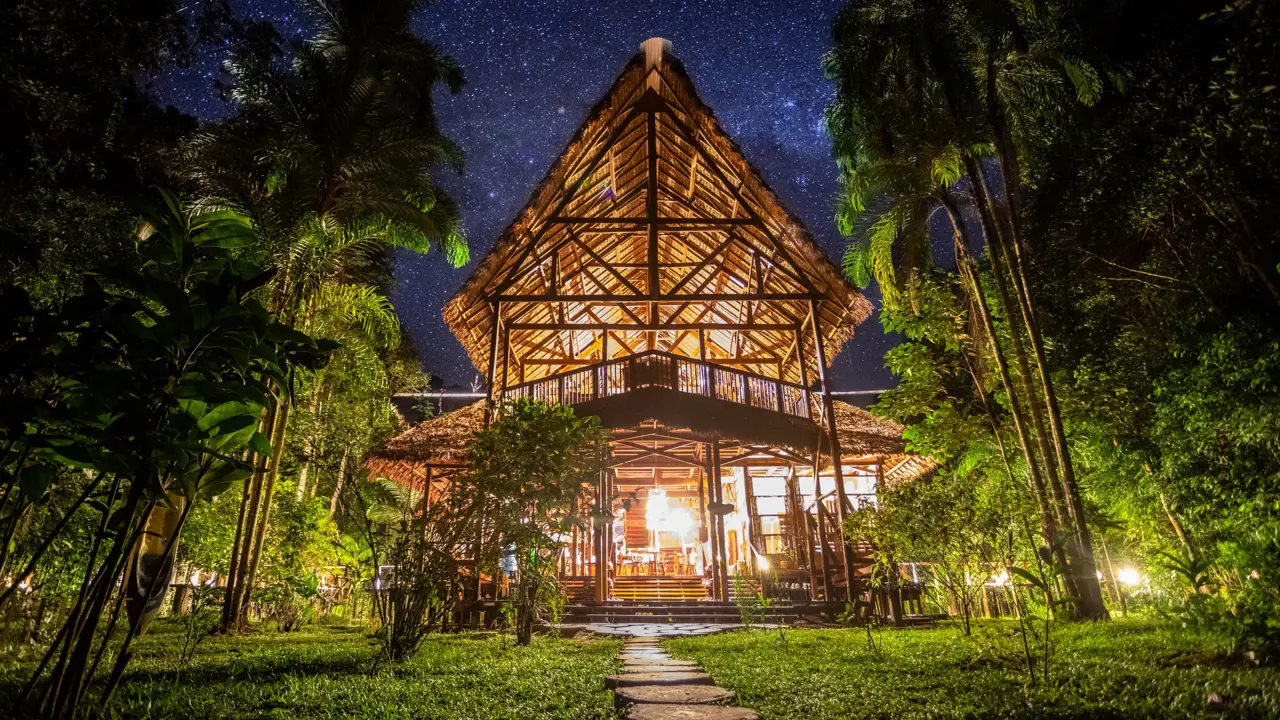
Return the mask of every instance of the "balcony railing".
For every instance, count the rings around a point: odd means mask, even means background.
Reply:
[[[652,351],[616,359],[547,378],[509,387],[504,393],[505,398],[529,397],[549,403],[558,403],[571,406],[602,398],[625,394],[642,388],[657,387],[778,412],[788,415],[812,419],[811,391],[801,386],[660,351]]]

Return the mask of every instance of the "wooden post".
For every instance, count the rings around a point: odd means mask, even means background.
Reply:
[[[647,133],[648,172],[646,190],[646,212],[648,228],[647,269],[647,277],[646,290],[649,297],[654,298],[661,294],[659,270],[658,185],[658,143],[656,123],[656,110],[651,107],[646,111]],[[657,302],[648,303],[649,325],[656,325],[659,319]],[[652,351],[657,349],[655,331],[646,332],[647,350]]]
[[[604,596],[607,601],[610,597],[610,583],[613,577],[616,560],[614,553],[615,547],[613,536],[613,526],[614,522],[612,506],[614,491],[613,471],[606,469],[604,477],[605,489],[604,501],[607,516],[605,531],[604,576],[605,581]]]
[[[501,335],[502,347],[503,355],[502,353],[501,385],[501,393],[496,399],[499,406],[501,405],[508,385],[510,358],[510,328],[504,324]]]
[[[495,300],[491,306],[493,316],[489,352],[489,361],[484,422],[484,428],[488,427],[492,421],[494,413],[494,388],[497,372],[497,349],[499,341],[501,302]]]
[[[594,560],[593,573],[595,585],[595,598],[597,602],[604,602],[607,598],[603,573],[604,525],[603,515],[604,477],[605,471],[601,471],[595,486],[595,503],[596,515],[592,527],[592,540]]]
[[[743,467],[744,475],[744,481],[743,485],[744,495],[743,501],[746,507],[748,519],[747,528],[748,545],[756,559],[756,563],[752,563],[751,568],[754,573],[758,574],[758,555],[760,549],[757,543],[760,539],[761,526],[759,520],[754,493],[754,486],[749,466]]]
[[[792,529],[793,546],[796,551],[798,567],[803,567],[807,564],[811,546],[806,545],[803,530],[807,525],[803,520],[803,501],[798,486],[798,478],[795,463],[791,462],[789,466],[789,471],[786,481],[787,504],[790,508],[789,523]]]
[[[723,514],[718,514],[718,531],[713,539],[719,549],[719,600],[729,600],[728,581],[728,556],[726,544],[726,531]],[[719,441],[717,437],[712,440],[712,485],[717,503],[724,504],[722,481],[722,470]]]
[[[719,516],[709,510],[706,516],[707,522],[707,535],[706,540],[709,546],[711,559],[711,595],[713,600],[722,600],[719,591],[719,546],[715,539],[719,534]],[[708,505],[716,503],[715,484],[713,480],[714,466],[714,458],[710,443],[705,443],[705,449],[703,475]]]
[[[846,576],[847,600],[852,601],[854,597],[854,569],[851,545],[843,537],[845,513],[851,506],[845,489],[838,429],[834,412],[834,407],[825,373],[827,362],[825,351],[825,345],[821,330],[817,302],[810,299],[809,308],[809,317],[815,338],[815,351],[823,401],[823,405],[830,445],[837,493],[837,520],[844,547],[844,567]]]

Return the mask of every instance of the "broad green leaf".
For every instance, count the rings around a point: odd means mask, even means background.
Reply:
[[[24,468],[19,477],[19,485],[25,499],[31,503],[38,503],[44,495],[46,491],[56,478],[57,474],[57,466],[41,463]]]
[[[216,406],[200,419],[197,428],[202,431],[209,432],[222,423],[232,418],[246,416],[256,420],[256,411],[245,403],[236,401],[222,403]]]
[[[261,455],[270,455],[272,452],[272,447],[268,438],[260,432],[254,432],[248,443],[251,450]]]

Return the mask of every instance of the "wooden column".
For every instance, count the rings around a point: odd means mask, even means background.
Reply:
[[[789,471],[786,481],[786,487],[787,503],[790,509],[788,521],[792,529],[792,535],[797,557],[798,567],[804,567],[808,562],[811,546],[806,545],[806,538],[805,529],[808,525],[804,521],[803,499],[799,490],[797,472],[793,461],[789,466]]]
[[[612,506],[615,493],[615,470],[605,470],[605,508],[608,516],[605,527],[605,544],[604,563],[605,595],[606,601],[610,596],[610,586],[616,571],[616,564],[615,547],[613,532],[614,520]]]
[[[759,570],[757,556],[760,549],[758,543],[761,527],[759,521],[754,493],[754,486],[749,466],[743,466],[744,478],[743,488],[744,494],[743,502],[746,507],[748,520],[747,527],[747,536],[749,551],[749,556],[756,558],[756,562],[750,564],[751,571],[758,574]]]
[[[720,560],[719,545],[716,540],[720,533],[720,516],[713,512],[708,511],[707,520],[707,541],[709,545],[711,560],[711,595],[713,600],[721,600],[720,593]],[[715,469],[714,462],[714,453],[710,443],[705,443],[704,468],[703,472],[708,505],[717,503],[715,489],[716,484],[713,479]]]
[[[601,471],[595,487],[595,499],[596,517],[593,523],[593,543],[595,594],[597,602],[604,602],[607,598],[607,585],[605,575],[604,547],[605,527],[604,513],[605,481],[605,475],[607,471]]]
[[[510,349],[510,328],[504,325],[501,332],[502,353],[501,382],[501,394],[496,398],[498,405],[501,405],[503,399],[509,383]]]
[[[729,600],[728,581],[728,555],[726,545],[726,530],[724,522],[724,515],[718,515],[717,525],[718,531],[713,538],[713,542],[718,545],[719,563],[719,577],[718,600]],[[712,472],[711,485],[714,489],[714,495],[716,503],[725,504],[722,483],[722,469],[719,442],[718,438],[712,440]]]
[[[486,429],[493,419],[494,411],[494,387],[497,374],[497,351],[499,342],[501,318],[501,301],[494,301],[491,305],[491,311],[493,316],[489,350],[489,364],[487,376],[487,384],[484,426]]]
[[[821,455],[820,450],[815,452],[813,462],[813,473],[815,488],[815,515],[817,527],[817,537],[821,551],[823,568],[822,569],[824,600],[832,601],[831,567],[834,560],[834,554],[826,536],[826,523],[820,479]]]
[[[842,538],[844,550],[844,567],[846,576],[847,600],[852,601],[854,597],[854,568],[851,545],[843,537],[845,514],[851,505],[845,489],[837,424],[834,412],[834,407],[825,373],[827,361],[817,302],[810,299],[809,308],[809,318],[812,325],[815,343],[815,351],[824,411],[832,458],[837,495],[837,520]]]

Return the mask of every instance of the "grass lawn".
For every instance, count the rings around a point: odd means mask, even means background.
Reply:
[[[1153,621],[1123,620],[1095,626],[1065,626],[1053,630],[1058,649],[1051,665],[1051,681],[1028,689],[1020,644],[1010,631],[1017,626],[998,621],[979,623],[973,638],[965,638],[958,629],[884,631],[880,651],[869,649],[864,630],[788,630],[782,639],[776,631],[756,631],[668,641],[665,645],[674,656],[700,661],[719,684],[737,691],[740,704],[754,708],[767,720],[791,718],[852,720],[866,718],[1061,718],[1280,717],[1280,669],[1254,667],[1226,656],[1226,643],[1220,638]],[[1230,710],[1210,708],[1209,694],[1221,695]]]
[[[373,642],[359,632],[317,627],[290,634],[258,634],[234,638],[211,638],[201,645],[191,665],[179,669],[176,659],[183,639],[175,626],[161,623],[137,644],[139,652],[111,708],[112,715],[139,718],[418,718],[471,720],[556,718],[564,719],[613,718],[612,696],[604,688],[604,676],[615,670],[619,641],[536,638],[533,645],[524,649],[500,638],[459,635],[429,637],[417,658],[401,666],[385,666],[369,674],[376,651]],[[0,697],[12,698],[15,682],[26,678],[21,667],[8,666],[0,683]]]

